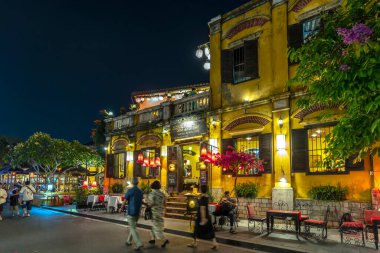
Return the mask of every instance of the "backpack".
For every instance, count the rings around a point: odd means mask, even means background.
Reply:
[[[344,213],[340,219],[339,221],[339,225],[340,227],[343,223],[344,222],[352,222],[353,220],[352,215],[349,213]]]

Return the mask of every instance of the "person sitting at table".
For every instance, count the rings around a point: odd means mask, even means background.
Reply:
[[[221,214],[228,217],[230,221],[230,233],[236,233],[236,232],[233,227],[233,223],[235,222],[236,208],[237,206],[236,199],[234,199],[230,197],[230,193],[229,191],[225,191],[224,194],[219,203],[221,206]]]

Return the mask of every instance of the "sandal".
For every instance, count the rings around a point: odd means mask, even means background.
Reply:
[[[186,247],[195,248],[198,246],[196,244],[192,243],[186,245],[188,246]]]
[[[213,250],[218,250],[218,245],[214,245],[210,248]]]
[[[168,243],[169,245],[169,240],[165,240],[165,242],[160,246],[163,248],[165,248]]]

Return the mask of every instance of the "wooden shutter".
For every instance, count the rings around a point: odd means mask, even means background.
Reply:
[[[245,64],[244,68],[245,75],[246,77],[257,78],[259,77],[259,71],[258,73],[259,68],[258,63],[258,40],[249,40],[244,42],[244,64]]]
[[[138,154],[142,152],[143,151],[134,151],[133,155],[134,157],[133,173],[133,177],[140,177],[144,176],[142,174],[142,164],[138,163],[137,162],[138,158]]]
[[[221,68],[222,74],[221,72],[222,83],[232,83],[233,81],[233,51],[231,50],[222,50],[221,57]]]
[[[112,154],[107,154],[106,167],[106,174],[107,178],[113,178],[114,176],[114,155]]]
[[[231,138],[229,139],[222,139],[221,147],[222,147],[221,153],[225,153],[227,151],[228,147],[228,146],[232,146],[232,147],[236,148],[236,140]]]
[[[272,171],[272,134],[270,133],[268,134],[261,134],[259,137],[259,158],[263,160],[264,169],[264,173],[271,173]]]
[[[345,167],[346,171],[353,171],[364,170],[364,162],[363,158],[360,162],[354,163],[355,158],[359,155],[356,154],[351,156],[345,161]]]
[[[297,23],[299,24],[296,24],[289,26],[288,35],[288,46],[292,48],[299,48],[302,46],[303,40],[303,24],[301,23]]]
[[[308,136],[307,129],[295,129],[291,131],[292,157],[292,172],[307,172],[309,166],[308,161]]]

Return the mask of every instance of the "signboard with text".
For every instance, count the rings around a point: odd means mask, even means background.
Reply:
[[[192,119],[185,119],[184,121],[174,124],[171,127],[171,134],[172,140],[180,139],[198,136],[204,134],[208,133],[207,132],[206,120],[204,119],[190,120]]]

